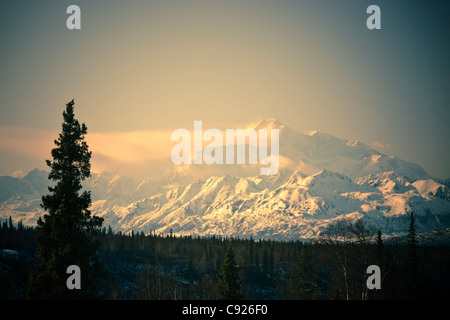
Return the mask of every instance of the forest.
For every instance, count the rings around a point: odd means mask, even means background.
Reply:
[[[164,235],[133,233],[127,235],[104,228],[92,235],[97,245],[97,256],[106,268],[106,275],[99,288],[99,298],[107,300],[206,300],[225,299],[220,289],[220,275],[224,268],[228,247],[233,250],[239,298],[250,300],[287,300],[294,299],[309,300],[360,300],[449,299],[450,271],[450,247],[414,245],[412,249],[408,241],[387,241],[360,222],[353,223],[344,221],[329,227],[320,239],[312,241],[297,241],[281,242],[265,240],[214,237],[204,238],[188,236],[176,237],[171,234]],[[27,299],[26,292],[30,274],[39,260],[36,241],[36,228],[26,227],[20,222],[15,226],[10,219],[0,224],[0,300],[18,300]],[[368,290],[366,283],[367,278],[366,267],[375,264],[381,268],[381,289]]]

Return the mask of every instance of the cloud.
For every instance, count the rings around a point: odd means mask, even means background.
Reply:
[[[169,157],[173,144],[170,140],[171,131],[155,130],[146,130],[142,131],[112,132],[89,132],[85,138],[90,150],[93,154],[92,161],[92,172],[113,171],[122,166],[131,165],[144,162],[148,160],[155,160]],[[0,128],[0,153],[8,155],[10,160],[6,159],[2,159],[2,161],[14,161],[15,156],[31,158],[36,160],[35,167],[40,167],[45,159],[51,159],[51,150],[55,147],[54,141],[58,136],[59,132],[48,130],[24,127],[5,126]],[[2,162],[2,167],[13,167],[13,163],[7,164]]]
[[[86,140],[92,152],[101,154],[105,157],[124,162],[135,162],[150,159],[160,159],[170,156],[172,145],[170,139],[171,131],[157,130],[146,130],[144,131],[112,132],[106,133],[88,133]]]
[[[175,167],[171,160],[171,153],[173,148],[180,141],[171,141],[172,130],[137,130],[135,131],[96,132],[89,131],[85,138],[92,155],[91,163],[92,167],[92,172],[97,173],[107,171],[139,176],[145,173],[149,175],[161,175],[169,168]],[[59,135],[59,131],[24,127],[5,126],[0,128],[0,154],[4,155],[0,167],[0,175],[14,173],[14,175],[19,176],[34,168],[47,168],[44,160],[51,159],[51,150],[55,147],[54,141]],[[226,130],[220,130],[224,141],[203,141],[203,148],[214,145],[225,145]],[[291,160],[280,156],[280,167],[295,167],[295,163]],[[193,129],[189,128],[192,149],[194,136]],[[245,135],[245,132],[238,132],[238,135]],[[204,134],[207,128],[203,129]],[[203,166],[201,170],[206,170]]]
[[[18,178],[22,178],[26,176],[26,173],[21,169],[17,169],[19,170],[15,170],[11,175],[13,177]]]
[[[380,142],[375,141],[370,144],[371,147],[375,149],[386,149],[391,148],[391,145],[389,144],[384,144]]]

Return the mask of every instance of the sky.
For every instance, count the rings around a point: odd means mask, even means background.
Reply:
[[[87,141],[96,158],[93,169],[98,171],[117,169],[119,164],[132,164],[147,158],[158,159],[170,151],[170,132],[178,128],[192,129],[195,120],[202,120],[206,128],[241,128],[260,119],[271,117],[298,131],[318,130],[345,139],[357,139],[384,153],[420,164],[431,175],[438,178],[450,178],[450,125],[450,4],[445,1],[320,0],[312,1],[221,0],[107,1],[27,1],[0,1],[0,175],[22,174],[36,167],[43,169],[61,125],[65,104],[74,98],[76,117],[88,127]],[[366,8],[374,3],[381,8],[381,30],[368,30]],[[68,5],[77,4],[81,10],[81,30],[69,30],[66,25]]]

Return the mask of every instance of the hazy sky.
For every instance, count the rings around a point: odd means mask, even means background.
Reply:
[[[45,166],[44,162],[61,127],[63,109],[68,101],[75,99],[76,118],[87,124],[91,149],[104,157],[104,169],[108,167],[107,160],[117,156],[117,145],[124,146],[119,156],[139,159],[139,148],[167,147],[166,133],[178,128],[192,129],[194,120],[201,120],[207,128],[238,128],[262,118],[273,117],[297,131],[318,130],[346,139],[357,139],[387,154],[420,164],[433,177],[450,178],[450,15],[449,2],[425,0],[411,1],[352,0],[270,1],[229,0],[95,1],[0,1],[0,175]],[[66,7],[76,3],[81,9],[81,30],[68,30]],[[368,30],[366,7],[376,3],[381,9],[381,30]]]

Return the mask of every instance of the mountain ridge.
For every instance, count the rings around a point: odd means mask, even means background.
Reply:
[[[380,229],[384,234],[392,236],[407,231],[409,213],[414,210],[419,232],[432,232],[450,227],[450,189],[447,185],[429,176],[420,166],[395,157],[385,155],[356,140],[345,140],[319,132],[299,133],[272,118],[257,122],[255,127],[280,127],[280,156],[288,158],[293,166],[282,167],[275,176],[261,176],[253,174],[248,166],[234,166],[230,172],[227,166],[218,166],[212,170],[208,169],[202,178],[199,174],[205,166],[193,166],[171,171],[162,179],[138,180],[115,173],[95,174],[83,183],[84,188],[92,192],[91,212],[105,219],[104,225],[124,233],[135,232],[173,233],[177,235],[220,236],[235,236],[284,240],[316,238],[327,225],[338,219],[363,219]],[[21,220],[26,225],[34,225],[43,212],[39,205],[41,197],[49,183],[47,172],[34,169],[22,178],[0,177],[0,218],[12,217],[15,222]]]

